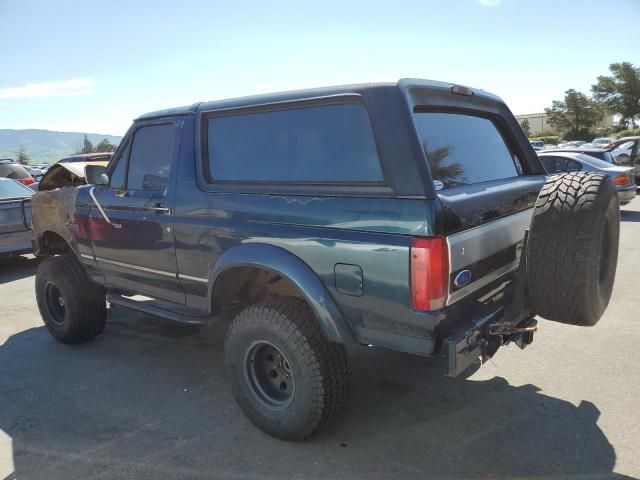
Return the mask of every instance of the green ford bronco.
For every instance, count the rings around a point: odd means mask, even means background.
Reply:
[[[481,90],[434,81],[405,79],[395,83],[354,85],[290,92],[203,103],[146,114],[136,119],[107,166],[86,166],[87,185],[51,185],[33,197],[34,250],[43,258],[36,277],[36,295],[42,317],[51,334],[64,343],[86,342],[103,332],[109,303],[196,326],[231,317],[225,344],[226,366],[234,396],[249,420],[268,434],[287,441],[304,439],[335,417],[347,397],[350,377],[346,344],[372,345],[423,356],[442,356],[446,375],[457,376],[479,358],[485,360],[509,342],[523,348],[532,342],[539,318],[583,326],[596,324],[608,304],[615,276],[619,230],[619,206],[612,180],[598,174],[572,173],[549,177],[511,112],[500,98]]]

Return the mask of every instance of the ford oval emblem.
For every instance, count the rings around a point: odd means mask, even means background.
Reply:
[[[464,286],[468,284],[470,282],[472,275],[470,271],[468,270],[463,270],[456,275],[454,279],[454,285],[459,288]]]

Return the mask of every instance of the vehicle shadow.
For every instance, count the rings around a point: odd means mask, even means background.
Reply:
[[[36,273],[38,263],[38,259],[31,255],[27,256],[17,256],[4,258],[0,258],[0,284],[6,283],[31,276]]]
[[[628,210],[622,210],[620,211],[621,217],[621,221],[632,222],[640,222],[640,211]]]
[[[443,378],[440,366],[419,357],[361,347],[351,349],[354,385],[347,407],[335,423],[305,443],[283,443],[261,433],[248,422],[233,402],[224,373],[223,352],[224,324],[199,329],[186,328],[155,318],[116,310],[110,313],[108,328],[95,342],[71,347],[55,342],[41,326],[12,335],[0,348],[0,447],[3,433],[12,441],[12,471],[6,478],[201,478],[249,479],[314,478],[384,479],[391,478],[631,478],[612,473],[616,458],[615,451],[597,424],[599,412],[594,404],[584,401],[577,405],[542,394],[535,385],[513,386],[500,377],[482,381]]]

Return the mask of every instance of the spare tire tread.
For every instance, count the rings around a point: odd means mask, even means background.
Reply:
[[[528,246],[528,286],[534,312],[542,317],[564,323],[583,325],[593,325],[598,321],[608,302],[613,280],[598,293],[598,270],[601,240],[603,234],[613,234],[616,240],[612,243],[610,252],[614,277],[619,231],[619,218],[612,218],[613,207],[617,213],[618,208],[616,191],[610,178],[602,174],[576,172],[552,176],[545,184],[540,193],[534,210]],[[602,232],[606,217],[610,220],[609,232]]]

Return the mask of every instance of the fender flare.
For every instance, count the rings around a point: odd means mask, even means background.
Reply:
[[[308,303],[315,315],[328,340],[338,343],[354,343],[355,339],[351,330],[338,306],[329,292],[322,282],[309,266],[298,257],[283,248],[268,244],[258,243],[245,243],[231,248],[223,253],[217,260],[212,271],[209,284],[208,300],[211,304],[217,281],[224,272],[235,267],[253,267],[266,269],[275,272],[296,286]]]

